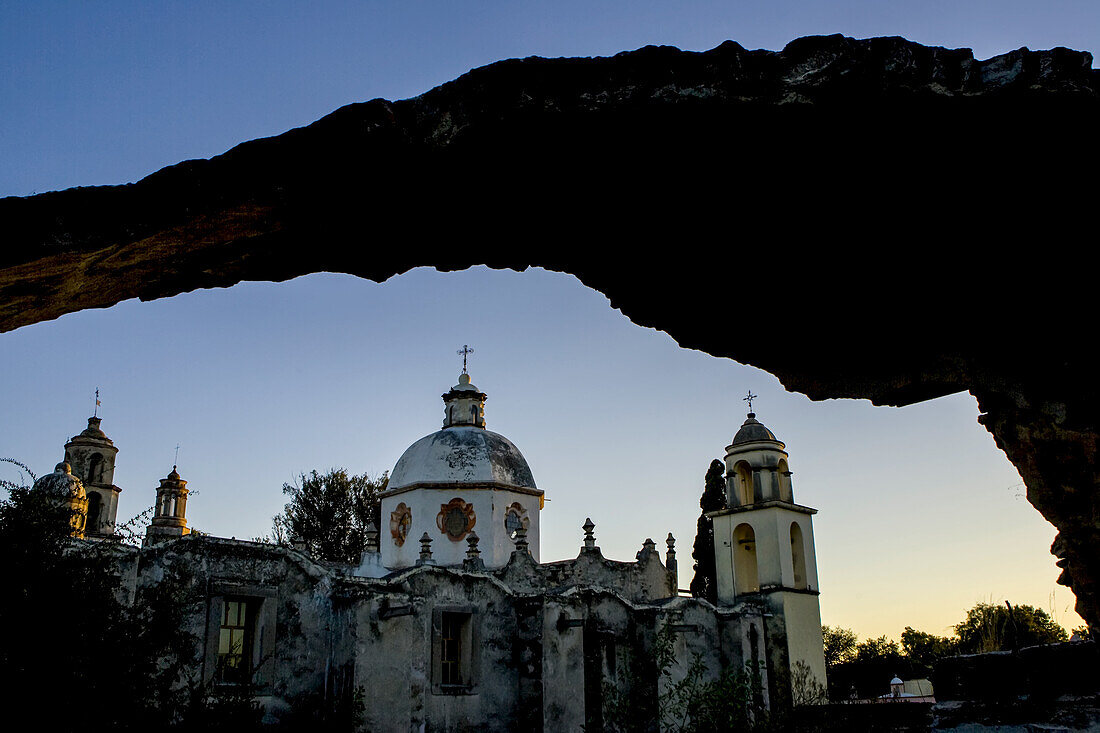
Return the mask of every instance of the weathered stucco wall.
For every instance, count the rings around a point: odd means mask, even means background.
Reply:
[[[1078,233],[1093,229],[1091,192],[1079,183],[1081,171],[1098,168],[1100,100],[1090,54],[1066,49],[1014,51],[982,62],[966,49],[929,48],[897,38],[862,40],[833,36],[798,39],[779,52],[749,51],[730,41],[704,54],[652,47],[603,59],[516,59],[484,67],[409,101],[352,104],[305,128],[244,144],[209,161],[186,161],[128,186],[86,188],[0,201],[6,235],[0,248],[0,331],[74,311],[250,280],[280,280],[315,271],[345,272],[380,281],[419,265],[455,270],[479,264],[520,269],[535,265],[574,274],[638,324],[666,330],[680,345],[759,366],[815,399],[849,396],[897,406],[966,389],[975,395],[994,439],[1022,473],[1031,503],[1060,530],[1054,549],[1089,625],[1100,628],[1100,462],[1096,461],[1100,406],[1091,333],[1093,278]],[[454,226],[477,212],[479,248],[465,251],[451,247]],[[731,313],[764,316],[774,329],[749,333],[731,327]],[[623,256],[653,246],[659,257]],[[425,181],[461,181],[461,186],[425,186]]]
[[[745,640],[746,621],[759,629],[758,659],[766,659],[765,628],[772,622],[752,603],[720,610],[703,600],[672,596],[632,601],[610,587],[628,587],[637,577],[622,562],[608,568],[588,549],[590,579],[578,572],[563,580],[518,553],[508,567],[495,571],[427,566],[401,570],[380,578],[354,577],[350,567],[320,565],[295,550],[265,544],[192,535],[119,554],[130,591],[177,582],[184,613],[183,633],[189,641],[180,684],[210,683],[217,665],[217,646],[225,601],[243,598],[258,605],[252,628],[254,677],[269,723],[307,720],[310,712],[331,708],[363,691],[363,730],[572,730],[584,726],[597,730],[607,715],[622,716],[615,697],[652,702],[688,673],[697,655],[708,677],[730,667],[740,671],[753,655]],[[440,666],[445,613],[462,618],[460,680],[449,685]],[[662,629],[671,634],[675,658],[667,678],[660,677],[654,649]],[[764,671],[764,679],[786,679],[785,671]],[[655,567],[649,556],[636,563],[641,569]]]

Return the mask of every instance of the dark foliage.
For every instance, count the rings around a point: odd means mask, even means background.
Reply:
[[[1021,647],[1065,641],[1069,638],[1064,630],[1043,610],[1027,605],[1012,606],[1008,604],[998,605],[983,602],[968,611],[966,618],[954,627],[958,639],[959,649],[962,653],[974,653],[1017,649]]]
[[[826,666],[830,669],[842,663],[850,661],[854,658],[858,641],[857,635],[849,629],[838,627],[823,626],[824,654]]]
[[[169,568],[165,580],[127,605],[119,574],[128,550],[121,543],[72,540],[70,535],[72,511],[62,496],[8,482],[9,497],[0,502],[0,554],[7,559],[6,590],[0,597],[0,626],[7,631],[0,638],[0,700],[11,710],[34,710],[36,726],[46,730],[146,730],[166,727],[185,709],[185,696],[179,692],[181,661],[194,653],[195,641],[180,630],[191,600],[189,577]],[[64,696],[66,704],[58,705],[58,696]]]
[[[851,630],[836,627],[822,626],[830,700],[837,702],[852,698],[873,698],[887,693],[890,679],[896,676],[906,679],[930,678],[939,659],[956,655],[1010,650],[1028,646],[1067,641],[1067,632],[1052,620],[1046,612],[1031,606],[997,605],[981,602],[968,611],[964,620],[954,626],[955,637],[944,637],[906,627],[901,636],[901,644],[884,636],[859,642]]]
[[[205,685],[201,679],[202,640],[187,631],[194,618],[205,616],[205,591],[187,567],[161,564],[162,577],[156,583],[141,587],[130,600],[119,572],[135,559],[135,550],[123,541],[74,540],[70,535],[72,511],[62,496],[3,479],[9,497],[0,501],[0,553],[7,561],[4,593],[0,593],[0,625],[6,632],[0,636],[0,703],[9,713],[26,712],[33,716],[34,729],[54,731],[234,731],[238,733],[261,730],[263,711],[249,685]],[[296,699],[279,730],[351,731],[362,722],[363,691],[354,690],[328,700]],[[21,464],[8,460],[32,479],[34,475]]]
[[[370,521],[378,522],[378,495],[388,484],[388,473],[374,479],[367,474],[349,475],[344,468],[333,468],[323,475],[314,470],[308,474],[301,474],[295,483],[283,485],[283,492],[291,497],[282,514],[273,520],[273,534],[276,541],[282,543],[301,542],[309,554],[315,558],[339,563],[358,564],[365,544],[365,532]]]
[[[705,514],[725,508],[727,504],[725,496],[725,466],[721,461],[713,460],[706,472],[704,490],[700,500],[702,512],[697,525],[697,532],[692,553],[695,573],[690,584],[690,591],[694,597],[704,598],[712,603],[717,603],[717,577],[715,563],[713,522]]]
[[[917,630],[907,626],[901,636],[901,647],[904,654],[912,663],[915,669],[923,670],[922,676],[929,676],[936,661],[947,656],[952,656],[959,653],[958,640],[954,638],[943,637]]]

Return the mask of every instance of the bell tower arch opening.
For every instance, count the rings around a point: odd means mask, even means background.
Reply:
[[[737,595],[748,593],[754,593],[759,591],[759,578],[755,531],[750,524],[744,523],[737,526],[733,533],[734,577],[735,591]]]

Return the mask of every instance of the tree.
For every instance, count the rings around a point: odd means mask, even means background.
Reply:
[[[851,661],[854,657],[858,639],[857,635],[853,631],[839,627],[831,627],[823,624],[822,629],[824,644],[824,656],[827,670],[840,664]]]
[[[332,562],[358,564],[365,545],[365,532],[371,521],[379,522],[378,495],[388,484],[388,474],[384,473],[376,479],[364,473],[358,476],[350,475],[342,468],[333,468],[323,475],[314,470],[308,474],[301,474],[295,483],[283,485],[283,492],[291,497],[282,514],[273,519],[273,534],[277,541],[287,542],[291,537],[303,543],[307,552],[315,558]]]
[[[925,676],[930,674],[936,661],[944,657],[958,654],[958,643],[956,639],[938,636],[925,632],[916,630],[907,626],[901,636],[901,646],[904,654],[915,668],[920,668]]]
[[[721,461],[713,460],[705,475],[703,493],[700,500],[702,512],[697,524],[697,533],[692,553],[695,574],[690,584],[690,591],[694,597],[704,598],[713,603],[717,603],[717,576],[715,562],[713,522],[705,513],[726,508],[727,504],[725,496],[725,466]]]
[[[863,698],[872,698],[887,692],[889,680],[896,675],[913,677],[914,667],[910,660],[904,656],[897,642],[883,636],[858,642],[856,634],[849,629],[823,626],[829,696],[831,700],[838,701],[854,697]]]
[[[1011,606],[1007,601],[1004,606],[980,602],[967,612],[966,618],[954,627],[961,653],[976,653],[1017,649],[1026,646],[1066,641],[1068,636],[1065,630],[1060,626],[1043,610],[1027,605]]]
[[[0,596],[0,626],[8,631],[0,637],[0,701],[8,709],[32,710],[38,727],[51,730],[160,729],[170,722],[177,708],[164,703],[178,692],[178,667],[166,662],[165,650],[182,648],[177,617],[163,618],[163,605],[154,593],[141,594],[132,607],[121,602],[120,554],[126,552],[120,543],[72,539],[73,510],[66,494],[3,480],[9,496],[0,502],[0,556],[5,557],[5,590]],[[73,690],[82,705],[56,705],[58,690]],[[33,481],[34,475],[18,462],[5,460],[24,469]]]

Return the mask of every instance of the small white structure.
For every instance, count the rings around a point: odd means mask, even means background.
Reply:
[[[936,703],[933,687],[929,679],[902,680],[898,675],[890,680],[890,693],[879,696],[878,701],[897,702]]]

